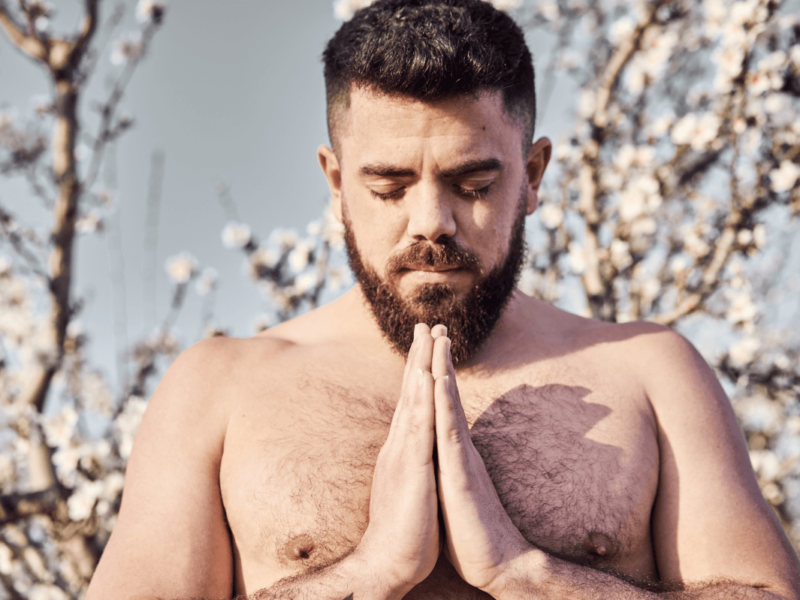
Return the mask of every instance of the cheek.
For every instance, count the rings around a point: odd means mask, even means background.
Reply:
[[[408,219],[398,205],[376,201],[372,196],[354,198],[350,195],[344,195],[344,203],[347,217],[363,260],[378,270],[381,275],[383,271],[382,266],[388,258],[396,249],[405,231]]]
[[[508,207],[499,214],[490,203],[477,202],[473,204],[468,223],[463,224],[472,231],[464,231],[465,237],[469,238],[469,246],[480,258],[484,268],[490,269],[501,261],[507,252],[512,230],[516,216],[516,211]]]

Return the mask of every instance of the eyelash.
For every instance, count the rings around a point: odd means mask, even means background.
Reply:
[[[491,184],[477,190],[469,190],[455,186],[458,193],[471,199],[479,199],[486,196],[491,186]],[[388,193],[380,193],[370,189],[372,196],[385,201],[397,199],[405,187],[402,187]]]

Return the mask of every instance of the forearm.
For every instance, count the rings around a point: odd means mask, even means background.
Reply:
[[[268,588],[260,590],[249,596],[248,600],[344,600],[391,600],[400,599],[409,591],[409,587],[400,587],[390,584],[379,576],[356,552],[331,565],[306,574],[285,578]]]
[[[518,557],[487,591],[498,600],[534,600],[554,598],[568,598],[572,600],[593,600],[597,598],[613,598],[617,600],[655,600],[659,599],[678,600],[720,600],[734,598],[746,600],[788,600],[794,596],[730,581],[683,586],[671,586],[641,582],[627,581],[610,573],[572,563],[552,556],[537,548]]]

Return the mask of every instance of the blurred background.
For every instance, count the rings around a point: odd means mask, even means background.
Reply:
[[[185,0],[124,2],[0,0],[0,249],[0,584],[0,598],[81,598],[115,520],[133,438],[152,390],[176,354],[205,336],[247,336],[334,298],[352,284],[341,247],[341,231],[326,212],[329,191],[316,161],[316,148],[327,141],[321,53],[331,35],[365,0],[295,0],[287,2]],[[798,0],[672,0],[668,1],[492,0],[521,23],[534,56],[539,111],[535,136],[550,136],[556,149],[543,185],[541,207],[527,222],[529,256],[519,284],[524,291],[576,313],[608,321],[649,320],[675,328],[694,343],[718,375],[735,408],[761,489],[795,545],[800,546],[800,241],[800,33]],[[58,38],[78,57],[65,71],[55,69],[57,52],[31,57]],[[68,110],[58,72],[78,91],[76,113]],[[100,8],[84,48],[78,35],[92,7]],[[71,189],[54,171],[71,174],[83,187]],[[77,131],[75,139],[57,135],[61,125]]]

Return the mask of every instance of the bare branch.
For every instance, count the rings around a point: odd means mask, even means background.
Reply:
[[[0,525],[8,524],[33,515],[48,515],[55,518],[59,511],[59,507],[64,503],[65,499],[64,491],[58,486],[53,486],[43,490],[29,493],[0,496]]]
[[[5,0],[0,0],[0,25],[3,29],[11,42],[24,53],[37,60],[47,63],[48,57],[48,49],[38,38],[28,35],[12,18],[6,5]]]

